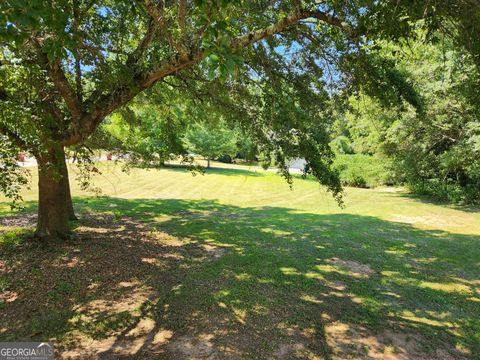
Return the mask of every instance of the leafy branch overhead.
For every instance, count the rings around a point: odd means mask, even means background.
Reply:
[[[159,80],[198,63],[206,56],[210,55],[214,58],[222,57],[226,64],[232,64],[228,57],[234,55],[236,50],[275,34],[280,33],[303,20],[314,17],[349,34],[353,33],[351,27],[344,21],[312,7],[304,8],[282,6],[284,15],[278,17],[268,16],[259,23],[265,27],[257,29],[258,25],[234,17],[240,9],[232,2],[198,2],[181,1],[177,4],[168,4],[147,0],[128,4],[118,4],[107,2],[56,2],[46,6],[42,3],[27,6],[21,1],[8,1],[2,6],[7,7],[2,20],[7,30],[3,40],[9,42],[4,47],[4,57],[14,57],[21,52],[22,62],[33,63],[48,74],[56,92],[65,104],[70,118],[68,125],[57,134],[63,145],[71,145],[81,142],[93,132],[104,117],[130,100],[141,91],[150,87]],[[59,103],[56,113],[64,115]],[[260,11],[250,6],[251,11]]]
[[[275,1],[264,3],[229,1],[168,1],[138,0],[134,2],[99,1],[78,1],[32,2],[8,0],[3,2],[0,22],[6,31],[1,34],[4,60],[20,59],[20,64],[35,64],[39,70],[48,74],[59,101],[50,112],[64,122],[66,113],[69,121],[55,134],[64,145],[71,145],[84,141],[96,128],[103,118],[161,79],[197,64],[206,57],[212,59],[211,64],[231,71],[235,61],[239,59],[240,49],[273,35],[289,31],[296,27],[307,27],[316,26],[321,33],[326,26],[353,44],[363,41],[375,31],[380,32],[375,27],[383,24],[390,11],[382,8],[382,2],[377,2],[365,7],[349,5],[341,1],[320,3],[316,1]],[[423,11],[428,15],[435,10],[426,1]],[[406,23],[405,16],[399,18],[398,28],[403,30]],[[375,19],[374,15],[380,19],[366,26],[365,18]],[[405,13],[400,0],[397,15]],[[381,32],[388,35],[393,29],[385,28]],[[414,7],[411,16],[416,17],[418,10]],[[316,19],[316,25],[309,24]]]

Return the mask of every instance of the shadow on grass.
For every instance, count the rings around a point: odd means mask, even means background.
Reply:
[[[263,176],[263,174],[254,170],[238,168],[218,167],[213,165],[209,168],[203,167],[205,174],[213,174],[227,176],[236,176],[240,175],[257,176]],[[159,168],[162,169],[166,169],[174,171],[183,172],[188,171],[188,167],[186,165],[174,164],[166,164]],[[225,164],[225,166],[231,165],[232,166],[236,166],[233,164]]]
[[[480,205],[461,205],[453,204],[450,202],[433,197],[433,196],[417,194],[409,192],[401,192],[399,193],[390,193],[391,196],[396,197],[404,198],[425,204],[434,205],[439,205],[441,206],[459,210],[466,212],[475,213],[480,213]]]
[[[349,357],[383,356],[391,352],[408,358],[461,357],[480,353],[480,237],[417,229],[409,225],[390,222],[373,217],[344,214],[319,215],[276,207],[244,208],[208,201],[135,199],[127,200],[103,197],[75,199],[83,220],[75,224],[75,238],[64,243],[40,245],[26,242],[2,248],[0,324],[0,339],[54,339],[63,355],[97,357],[120,356],[146,358],[234,358]]]

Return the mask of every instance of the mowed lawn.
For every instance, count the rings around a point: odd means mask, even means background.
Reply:
[[[121,172],[119,165],[104,162],[94,184],[103,191],[100,197],[81,191],[75,183],[75,169],[71,169],[75,208],[81,219],[73,224],[74,236],[63,243],[39,244],[29,237],[35,221],[35,187],[25,193],[26,209],[20,213],[11,212],[4,198],[0,202],[0,341],[19,340],[54,341],[59,358],[218,359],[327,359],[331,358],[442,359],[480,359],[480,211],[475,208],[465,208],[436,204],[395,189],[346,189],[345,208],[340,209],[327,192],[312,180],[296,179],[292,190],[280,176],[271,172],[228,169],[213,169],[196,176],[181,168],[154,170],[132,169],[129,174]]]

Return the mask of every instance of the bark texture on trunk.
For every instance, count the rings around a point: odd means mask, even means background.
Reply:
[[[58,238],[62,239],[66,238],[69,232],[69,220],[75,218],[71,197],[68,175],[68,170],[66,165],[65,154],[63,147],[58,147],[50,150],[37,158],[39,177],[39,194],[38,215],[36,236],[40,238]]]
[[[66,180],[66,184],[67,190],[66,188],[67,194],[66,198],[67,206],[67,211],[69,220],[79,220],[76,216],[74,211],[69,182],[69,178],[68,169],[66,164],[65,153],[63,156],[65,165],[62,169],[62,175]]]

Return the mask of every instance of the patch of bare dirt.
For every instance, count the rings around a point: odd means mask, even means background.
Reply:
[[[328,344],[331,349],[333,359],[360,358],[391,360],[422,360],[433,359],[446,360],[463,358],[456,349],[437,348],[433,352],[427,352],[425,346],[426,340],[419,334],[388,330],[375,334],[358,325],[344,323],[339,321],[335,321],[327,324],[325,327],[325,332]]]
[[[305,352],[306,350],[305,345],[302,343],[298,342],[295,342],[291,343],[286,343],[280,344],[279,348],[274,352],[274,356],[273,359],[288,359],[294,357],[292,356],[297,356]]]
[[[1,300],[6,303],[14,302],[18,297],[18,295],[16,292],[10,291],[2,291],[4,292],[0,293],[0,300]]]
[[[62,243],[42,244],[29,240],[17,247],[14,256],[3,258],[0,264],[0,276],[8,279],[8,283],[0,294],[0,298],[5,305],[0,310],[1,337],[10,338],[48,339],[57,344],[57,358],[72,359],[97,359],[127,357],[149,358],[156,359],[158,354],[167,353],[166,345],[174,335],[170,330],[161,328],[155,321],[155,311],[164,297],[179,285],[182,279],[192,268],[207,260],[214,260],[225,254],[225,249],[211,244],[204,245],[188,239],[180,239],[161,232],[152,232],[148,225],[128,217],[116,218],[112,216],[86,215],[80,222],[72,239]],[[35,221],[35,216],[25,217],[2,219],[2,223],[12,227],[24,226]],[[206,353],[207,338],[198,342],[191,342],[192,349],[199,348],[200,353]],[[179,343],[189,344],[187,339],[181,339]],[[57,340],[56,333],[61,334],[62,340]],[[31,326],[32,322],[38,324],[34,330]],[[171,351],[178,352],[174,344]]]
[[[359,277],[368,277],[374,274],[375,272],[370,266],[366,264],[362,264],[358,262],[349,260],[343,260],[335,257],[326,261],[336,266],[339,266],[344,268],[351,272],[354,276]]]
[[[210,244],[203,244],[202,246],[206,252],[208,256],[214,259],[217,259],[225,255],[227,250],[225,248]]]
[[[175,339],[168,344],[167,347],[168,351],[172,354],[172,358],[180,360],[195,359],[219,359],[218,354],[212,342],[212,335],[208,334],[202,334],[196,337],[186,335]]]
[[[4,216],[0,217],[0,227],[10,227],[14,228],[23,227],[32,227],[36,224],[37,215],[33,213],[27,213],[25,214],[16,215],[8,216]]]
[[[318,356],[317,352],[311,349],[312,345],[318,343],[318,342],[314,335],[315,331],[314,329],[307,329],[301,330],[296,326],[289,326],[284,323],[279,326],[283,335],[283,339],[279,339],[278,343],[275,345],[276,349],[274,350],[273,355],[270,359],[280,360],[285,359],[302,359],[319,360],[324,358]]]

